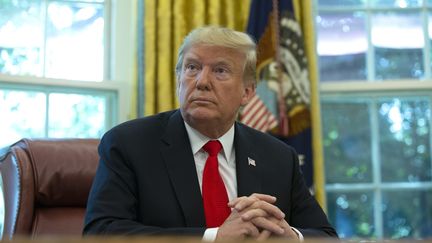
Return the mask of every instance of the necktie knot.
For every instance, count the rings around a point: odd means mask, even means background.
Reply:
[[[222,148],[222,146],[219,140],[209,140],[203,147],[203,149],[211,156],[217,156],[217,155],[220,151]]]

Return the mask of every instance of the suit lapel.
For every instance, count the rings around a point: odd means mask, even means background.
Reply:
[[[235,132],[234,144],[236,153],[236,163],[237,185],[238,196],[248,196],[254,193],[261,193],[261,183],[259,175],[260,165],[260,160],[253,151],[254,151],[252,143],[246,136],[244,129],[240,125],[236,123]]]
[[[163,144],[161,151],[163,157],[167,168],[170,179],[183,212],[187,227],[201,227],[205,226],[205,219],[202,199],[193,156],[189,140],[180,111],[177,111],[172,114],[167,124],[165,133],[162,138]]]

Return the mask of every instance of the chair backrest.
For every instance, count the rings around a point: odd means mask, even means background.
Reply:
[[[95,139],[40,139],[36,140],[22,139],[8,148],[0,158],[0,170],[3,182],[4,208],[5,216],[2,234],[3,239],[12,238],[18,235],[35,238],[39,236],[56,235],[81,235],[87,199],[96,170],[99,157],[97,151],[99,140]]]

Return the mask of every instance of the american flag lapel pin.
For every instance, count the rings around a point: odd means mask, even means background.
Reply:
[[[254,160],[249,157],[248,158],[248,165],[252,166],[256,166],[256,164],[255,160]]]

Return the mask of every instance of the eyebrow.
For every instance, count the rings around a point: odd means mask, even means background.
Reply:
[[[233,69],[235,63],[231,61],[227,60],[223,59],[225,60],[218,60],[215,62],[210,63],[211,66],[216,66],[220,65],[232,67]],[[188,62],[201,62],[199,58],[193,57],[185,57],[183,62],[185,63]]]

